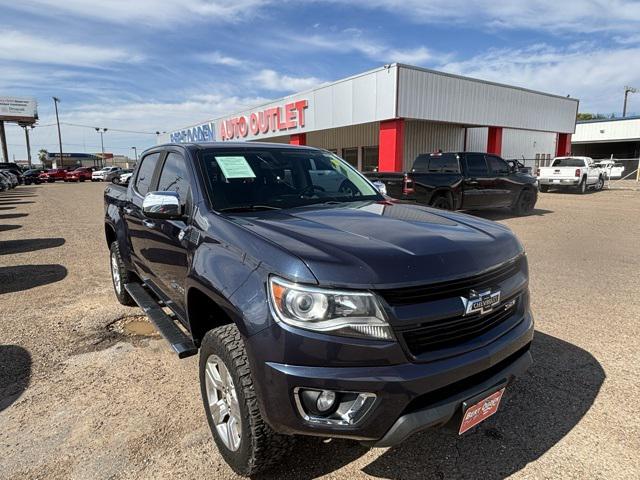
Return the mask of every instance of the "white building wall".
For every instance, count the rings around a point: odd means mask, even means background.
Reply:
[[[398,98],[397,116],[407,118],[480,126],[499,126],[503,127],[554,132],[573,133],[578,106],[578,100],[528,90],[414,67],[399,65]]]
[[[640,118],[633,119],[590,122],[577,124],[575,133],[572,137],[572,143],[591,143],[621,141],[640,141]]]
[[[555,156],[557,137],[556,133],[513,129],[503,129],[502,142],[502,150],[501,157],[509,159],[517,158],[534,159],[543,156]],[[475,151],[486,152],[488,136],[488,128],[469,128],[467,132],[467,151]]]

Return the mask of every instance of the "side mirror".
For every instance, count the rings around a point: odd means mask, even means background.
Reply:
[[[176,220],[182,218],[182,210],[178,194],[174,192],[164,191],[148,192],[143,201],[142,210],[143,213],[146,217],[151,218],[171,220]]]
[[[386,196],[387,195],[387,191],[386,186],[383,181],[376,181],[372,183],[374,184],[373,185],[379,192],[379,193]]]

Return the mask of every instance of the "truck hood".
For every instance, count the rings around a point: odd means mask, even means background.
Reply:
[[[497,223],[462,214],[432,209],[415,205],[385,201],[348,203],[337,206],[317,206],[239,215],[234,220],[254,233],[275,243],[304,261],[320,284],[356,288],[390,287],[425,284],[476,274],[513,258],[522,252],[522,246],[509,229]]]

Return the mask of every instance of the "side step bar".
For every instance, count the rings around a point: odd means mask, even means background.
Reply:
[[[192,340],[182,331],[171,317],[165,313],[160,305],[145,289],[140,283],[128,283],[124,285],[126,290],[137,304],[141,308],[164,338],[168,341],[172,348],[178,355],[179,358],[184,358],[197,354],[197,349]]]

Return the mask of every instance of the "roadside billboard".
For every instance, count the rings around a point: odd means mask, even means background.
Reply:
[[[35,98],[31,97],[22,97],[0,96],[0,121],[4,121],[26,123],[33,123],[38,119],[37,110],[37,102]]]

